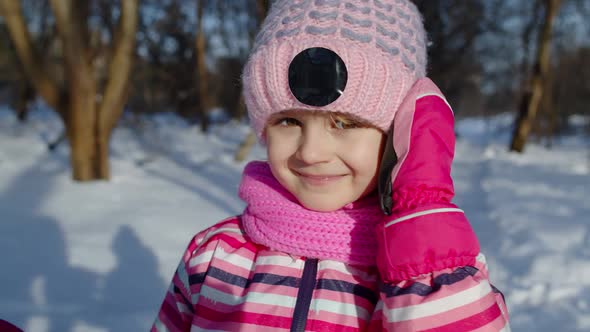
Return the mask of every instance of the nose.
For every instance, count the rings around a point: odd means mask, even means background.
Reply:
[[[333,154],[333,150],[331,147],[330,138],[325,128],[319,125],[312,125],[310,126],[305,126],[302,132],[299,143],[298,149],[296,153],[297,158],[304,163],[309,164],[323,163],[329,161]]]

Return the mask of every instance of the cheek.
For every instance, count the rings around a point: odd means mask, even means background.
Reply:
[[[369,135],[355,140],[351,140],[345,149],[347,157],[347,163],[356,170],[356,172],[364,177],[373,177],[377,174],[381,156],[382,146],[383,140],[381,136]]]
[[[267,154],[268,162],[269,162],[271,166],[277,165],[282,158],[281,150],[279,149],[277,144],[273,144],[269,141],[267,141]]]
[[[292,180],[292,177],[289,166],[289,161],[292,154],[290,151],[291,148],[288,142],[276,136],[272,137],[267,137],[267,159],[272,173],[275,178],[283,187],[292,192],[290,184]]]
[[[270,131],[267,137],[266,147],[268,160],[271,166],[275,166],[284,165],[293,153],[291,150],[293,150],[291,140],[285,137],[284,133],[278,133]]]

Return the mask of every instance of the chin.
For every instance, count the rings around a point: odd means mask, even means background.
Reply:
[[[303,201],[300,200],[300,204],[306,208],[310,210],[316,211],[319,212],[332,212],[340,209],[347,204],[344,203],[340,203],[332,201],[328,202],[322,202],[321,200],[317,200]]]

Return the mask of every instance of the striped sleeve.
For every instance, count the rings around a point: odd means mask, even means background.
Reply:
[[[374,313],[373,330],[382,330],[399,332],[404,331],[459,332],[464,331],[477,331],[481,332],[494,331],[510,331],[507,312],[502,294],[489,283],[486,263],[484,255],[478,254],[475,266],[466,266],[425,274],[410,280],[380,285],[380,299]]]
[[[210,264],[212,252],[212,248],[216,246],[216,241],[210,241],[215,235],[234,228],[238,232],[235,218],[224,221],[199,233],[192,238],[173,276],[151,330],[151,332],[179,332],[190,331],[192,322],[195,314],[195,305],[198,301],[200,290],[205,276]]]

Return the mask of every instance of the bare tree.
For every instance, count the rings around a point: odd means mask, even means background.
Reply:
[[[30,103],[36,97],[35,91],[30,82],[26,77],[25,71],[19,61],[9,34],[3,23],[0,28],[1,38],[4,45],[1,49],[5,50],[8,62],[3,64],[3,68],[0,69],[4,77],[0,77],[0,79],[5,79],[9,78],[13,81],[10,85],[12,88],[12,106],[19,121],[23,122],[27,120]],[[36,30],[35,38],[41,49],[47,50],[55,40],[55,36],[54,29],[49,28],[49,23],[51,16],[48,1],[25,2],[25,12],[30,21],[30,25]]]
[[[108,156],[110,135],[123,111],[129,83],[129,76],[135,52],[135,36],[138,18],[138,0],[130,0],[120,1],[120,17],[112,39],[112,46],[104,83],[96,72],[98,63],[91,46],[91,32],[87,24],[91,9],[89,1],[49,0],[61,45],[65,83],[61,84],[46,68],[44,58],[34,44],[24,19],[20,2],[11,0],[0,0],[0,12],[3,16],[27,77],[37,92],[62,118],[71,150],[72,178],[79,181],[85,181],[110,178]]]
[[[539,39],[535,63],[530,81],[530,88],[524,92],[521,102],[520,108],[510,146],[511,151],[521,152],[523,151],[534,120],[540,107],[543,96],[550,67],[550,51],[553,25],[561,4],[562,0],[544,0],[544,8],[545,12],[542,29],[539,32]]]
[[[523,7],[524,15],[528,17],[522,31],[521,38],[523,49],[524,50],[520,69],[522,78],[526,80],[530,76],[529,74],[531,70],[530,66],[531,50],[531,40],[533,40],[533,36],[543,22],[543,5],[544,0],[535,0],[522,5]],[[527,84],[524,81],[523,84]]]
[[[201,129],[203,132],[207,132],[209,125],[208,109],[211,107],[212,103],[208,87],[208,70],[206,64],[206,40],[203,28],[203,19],[204,9],[206,5],[206,0],[200,0],[197,4],[197,29],[195,37],[195,50],[197,86],[199,96],[198,101]]]
[[[481,58],[476,52],[476,41],[485,32],[485,28],[493,22],[487,22],[484,1],[480,0],[440,0],[435,2],[428,0],[413,0],[423,15],[430,45],[428,49],[428,75],[444,92],[451,103],[459,108],[465,99],[471,99],[477,97],[480,88],[478,82],[482,71]],[[464,111],[474,112],[468,108]]]

